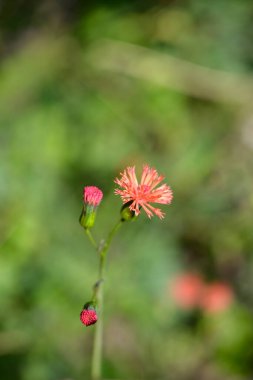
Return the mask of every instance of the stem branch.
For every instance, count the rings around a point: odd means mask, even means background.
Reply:
[[[96,250],[98,250],[98,246],[91,232],[90,233],[90,229],[86,229],[88,228],[84,229],[85,232],[92,245],[94,246]]]

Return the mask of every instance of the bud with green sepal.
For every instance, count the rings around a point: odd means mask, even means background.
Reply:
[[[98,207],[103,197],[103,194],[101,190],[95,186],[87,186],[85,187],[84,188],[84,204],[82,212],[80,216],[79,221],[83,228],[88,229],[93,227],[95,222],[96,214],[97,207]]]
[[[135,212],[129,208],[132,203],[132,201],[125,203],[122,207],[120,213],[122,222],[126,221],[130,221],[130,220],[134,221],[137,217],[135,214]]]

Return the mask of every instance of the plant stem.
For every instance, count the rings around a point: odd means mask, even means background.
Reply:
[[[96,380],[101,379],[102,369],[102,353],[103,331],[103,312],[104,290],[104,283],[103,285],[104,280],[105,264],[107,253],[111,243],[112,239],[122,224],[122,221],[117,223],[109,234],[103,246],[98,250],[99,254],[99,278],[97,283],[96,298],[97,307],[99,312],[99,318],[96,324],[95,329],[94,341],[92,357],[91,370],[91,379]]]
[[[96,296],[96,300],[97,306],[99,310],[99,318],[97,322],[95,327],[94,338],[93,349],[91,367],[91,379],[93,380],[97,380],[101,378],[102,358],[102,352],[103,330],[103,294],[104,292],[102,280],[98,286],[97,294]]]
[[[85,232],[91,243],[95,248],[97,250],[98,250],[98,246],[91,232],[90,233],[90,229],[86,229],[88,228],[84,229]]]

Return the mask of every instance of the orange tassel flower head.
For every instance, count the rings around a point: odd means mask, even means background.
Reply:
[[[135,166],[126,168],[121,175],[120,179],[116,178],[114,182],[123,189],[116,189],[114,194],[120,195],[124,204],[129,203],[129,209],[134,212],[137,217],[140,213],[142,207],[150,219],[155,213],[160,219],[164,218],[164,213],[160,209],[153,206],[149,203],[170,204],[173,198],[172,190],[167,184],[163,184],[157,187],[165,177],[158,174],[154,168],[151,168],[147,165],[144,164],[140,184],[138,182],[135,171]]]

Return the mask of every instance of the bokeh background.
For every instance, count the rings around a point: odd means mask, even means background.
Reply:
[[[79,313],[84,303],[90,298],[92,286],[97,276],[97,258],[78,222],[82,206],[83,185],[95,185],[103,189],[104,195],[93,234],[99,239],[103,238],[118,219],[121,202],[114,194],[114,178],[128,165],[135,165],[139,173],[145,162],[164,174],[175,194],[172,206],[163,207],[167,217],[161,222],[157,217],[150,220],[143,214],[133,223],[126,223],[113,242],[107,267],[104,356],[104,377],[113,379],[240,380],[253,378],[253,235],[252,231],[253,199],[253,46],[253,4],[251,0],[127,1],[81,1],[75,0],[15,1],[1,2],[0,46],[1,50],[0,77],[0,300],[0,376],[2,380],[74,380],[89,379],[93,327],[87,328],[79,322]],[[201,278],[206,285],[215,284],[214,307],[198,306],[194,300],[196,278]],[[175,279],[189,279],[175,292]],[[231,296],[224,299],[224,287]]]

